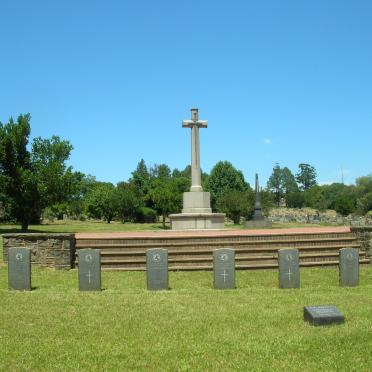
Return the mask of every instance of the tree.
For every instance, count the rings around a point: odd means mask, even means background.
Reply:
[[[124,182],[120,182],[117,186],[117,211],[120,218],[123,223],[126,221],[134,221],[137,215],[140,208],[144,206],[143,200],[139,197],[136,191],[136,188],[133,184]]]
[[[26,230],[31,220],[35,219],[35,211],[39,211],[39,196],[35,174],[32,165],[30,154],[27,148],[28,140],[30,133],[30,114],[18,116],[16,123],[11,117],[7,124],[0,123],[0,162],[1,182],[8,197],[8,201],[10,205],[11,215],[22,224],[22,230]]]
[[[99,219],[103,218],[109,224],[117,213],[117,207],[118,203],[116,190],[114,185],[110,183],[98,182],[88,194],[85,200],[85,207],[87,214],[91,217]]]
[[[291,206],[288,204],[294,204],[294,194],[298,194],[299,189],[295,178],[291,171],[286,167],[285,167],[281,169],[282,187],[286,206]]]
[[[276,206],[279,207],[281,199],[283,195],[283,174],[282,170],[277,162],[273,169],[273,171],[268,181],[267,186],[268,190],[272,192],[274,194],[274,198]]]
[[[236,169],[230,162],[226,161],[219,161],[212,169],[210,175],[207,182],[207,190],[209,190],[211,194],[211,202],[213,207],[216,207],[218,199],[224,195],[232,191],[243,192],[249,189],[249,184],[245,182],[245,180],[242,172]]]
[[[308,164],[301,163],[298,167],[299,167],[299,171],[296,175],[296,179],[297,181],[300,185],[300,189],[304,191],[310,189],[311,187],[316,185],[316,171],[314,167]]]
[[[365,214],[372,210],[372,174],[369,175],[357,178],[356,183],[356,190],[355,190],[357,198],[357,212],[361,214]]]
[[[72,171],[72,167],[67,167],[65,163],[68,160],[73,147],[68,141],[62,140],[57,136],[52,136],[52,139],[43,139],[39,137],[34,139],[32,146],[31,160],[36,180],[40,200],[39,205],[40,211],[46,207],[62,203],[67,204],[71,196],[76,193],[83,177],[82,173]]]
[[[327,209],[327,201],[324,195],[324,189],[320,186],[316,185],[304,191],[304,196],[305,206],[316,209],[320,210],[324,210]]]
[[[227,217],[233,220],[234,224],[239,224],[241,217],[249,215],[253,213],[254,197],[254,191],[250,189],[244,192],[232,190],[227,192],[220,197],[217,202],[217,209],[222,212],[226,214]]]
[[[144,160],[142,158],[136,167],[135,171],[132,172],[132,176],[129,182],[135,185],[138,191],[141,195],[146,195],[148,192],[150,180],[150,175]]]
[[[174,180],[158,179],[150,192],[149,196],[153,204],[155,210],[162,216],[163,228],[165,228],[165,222],[170,213],[174,213],[180,210],[182,206],[182,193],[180,193]]]

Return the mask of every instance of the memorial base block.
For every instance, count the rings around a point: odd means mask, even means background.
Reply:
[[[172,230],[186,230],[209,229],[224,229],[224,224],[225,214],[221,213],[181,213],[179,214],[174,214],[170,215],[171,227]]]
[[[318,326],[336,324],[340,324],[344,323],[344,317],[335,305],[322,305],[320,306],[304,306],[304,320],[309,322],[311,325]]]

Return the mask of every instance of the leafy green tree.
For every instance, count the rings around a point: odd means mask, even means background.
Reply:
[[[210,175],[208,179],[206,189],[210,191],[211,195],[211,199],[212,207],[215,208],[219,199],[224,195],[232,191],[243,192],[249,190],[249,184],[245,180],[242,172],[236,169],[230,162],[226,161],[219,161],[212,169]]]
[[[282,170],[277,162],[273,169],[273,171],[267,183],[267,189],[274,194],[274,198],[276,206],[279,207],[284,192],[283,189],[283,174]]]
[[[117,211],[120,218],[123,223],[126,221],[135,221],[136,217],[138,214],[140,208],[144,206],[143,200],[138,195],[136,191],[136,186],[130,183],[120,182],[117,186]]]
[[[48,206],[55,204],[63,204],[67,205],[69,200],[78,190],[83,174],[78,172],[73,172],[71,166],[67,167],[65,162],[68,160],[73,147],[68,141],[61,140],[58,136],[54,136],[50,139],[35,138],[32,144],[31,161],[36,179],[39,196],[40,197],[39,206],[41,210]]]
[[[118,199],[115,187],[112,183],[98,182],[87,195],[85,199],[85,205],[86,213],[91,217],[99,219],[103,219],[109,223],[111,222],[114,217],[117,213],[118,207]]]
[[[159,215],[163,216],[162,217],[163,229],[165,226],[166,218],[172,213],[180,211],[182,204],[182,193],[179,192],[177,184],[172,180],[162,179],[158,179],[154,184],[149,196],[155,209]]]
[[[355,186],[350,186],[339,183],[332,183],[334,184],[326,185],[322,186],[323,193],[326,203],[327,209],[332,209],[339,213],[343,215],[347,215],[353,213],[356,208],[356,202],[357,196],[355,190]]]
[[[370,175],[357,178],[356,183],[356,190],[355,190],[357,198],[357,212],[361,214],[366,214],[372,210],[372,174]]]
[[[286,206],[290,206],[289,204],[293,203],[294,202],[294,198],[293,194],[298,194],[299,190],[296,180],[294,176],[290,170],[286,167],[285,167],[281,169],[282,187],[284,195]]]
[[[27,229],[30,222],[35,219],[35,211],[40,211],[39,202],[39,196],[36,179],[29,152],[27,149],[28,140],[30,133],[30,114],[18,116],[16,123],[11,117],[8,123],[4,124],[0,123],[0,162],[1,182],[4,188],[5,194],[7,195],[12,216],[21,223],[23,231]]]
[[[308,189],[304,192],[304,196],[305,206],[316,209],[321,210],[321,211],[327,209],[327,203],[326,199],[324,195],[324,189],[320,186],[316,185]]]
[[[241,216],[245,216],[253,214],[254,196],[254,191],[250,189],[245,191],[238,191],[232,190],[227,192],[220,197],[217,202],[217,209],[222,212],[226,214],[227,217],[233,220],[234,224],[239,224]]]
[[[314,167],[308,164],[302,163],[297,167],[299,167],[299,171],[296,175],[296,179],[299,184],[300,184],[300,189],[303,190],[307,190],[316,185],[317,184],[316,179],[316,171]]]
[[[132,177],[130,178],[129,182],[135,185],[138,191],[138,194],[140,194],[144,196],[148,193],[150,184],[150,174],[144,160],[142,159],[141,159],[136,168],[132,173]]]

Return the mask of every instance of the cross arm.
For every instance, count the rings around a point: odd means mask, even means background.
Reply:
[[[183,120],[182,123],[182,127],[185,128],[193,128],[191,127],[196,126],[200,128],[207,128],[208,121],[201,120],[197,121],[189,120]]]

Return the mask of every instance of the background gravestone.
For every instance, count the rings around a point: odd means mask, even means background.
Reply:
[[[298,249],[281,249],[278,253],[279,275],[279,288],[300,288],[300,280],[299,257],[299,253]]]
[[[168,251],[165,249],[155,248],[153,249],[148,249],[146,252],[147,276],[147,288],[150,290],[168,290]]]
[[[338,252],[340,252],[339,261],[339,286],[359,286],[359,253],[358,249],[354,248],[343,248]]]
[[[13,248],[9,248],[8,255],[8,285],[9,289],[16,290],[20,290],[31,291],[31,250],[27,248],[21,248],[15,247]]]
[[[100,249],[89,249],[80,249],[78,252],[78,260],[79,282],[79,291],[101,291],[101,274]]]
[[[235,251],[232,249],[226,248],[224,249],[218,249],[214,250],[213,255],[214,286],[215,289],[235,289]]]

